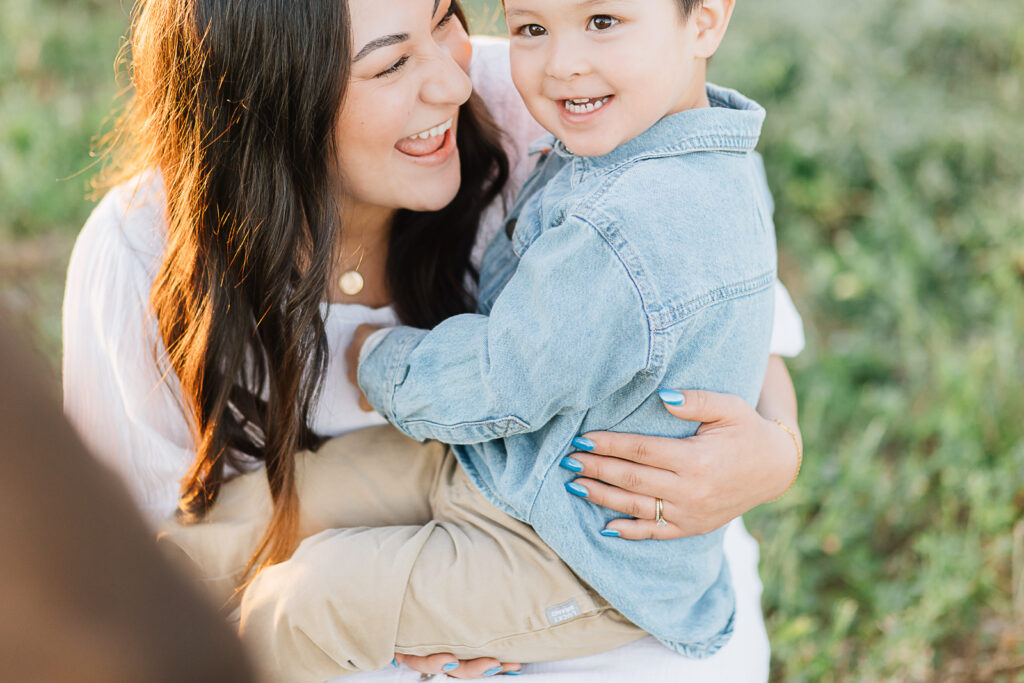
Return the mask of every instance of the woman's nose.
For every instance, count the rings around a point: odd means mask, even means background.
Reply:
[[[470,98],[472,91],[472,84],[468,74],[459,65],[449,50],[442,46],[438,46],[431,68],[430,74],[422,86],[421,97],[423,101],[430,104],[449,104],[462,105]]]

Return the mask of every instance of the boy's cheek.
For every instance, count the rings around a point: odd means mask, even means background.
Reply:
[[[543,65],[538,66],[536,57],[525,51],[518,51],[513,47],[511,54],[511,75],[515,86],[524,100],[529,104],[531,98],[536,97],[541,91],[543,75]]]

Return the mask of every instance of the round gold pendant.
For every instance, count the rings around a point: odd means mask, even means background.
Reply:
[[[360,293],[363,289],[364,285],[364,278],[356,271],[347,271],[340,276],[339,283],[340,287],[343,293],[349,296],[353,296]]]

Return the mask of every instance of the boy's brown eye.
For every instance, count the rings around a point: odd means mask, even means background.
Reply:
[[[520,33],[530,37],[540,37],[546,34],[546,29],[540,25],[534,24],[529,24],[520,28]]]
[[[611,28],[618,23],[618,20],[608,15],[599,15],[591,18],[588,28],[592,30],[603,31]]]

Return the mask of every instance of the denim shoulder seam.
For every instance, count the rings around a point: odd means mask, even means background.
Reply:
[[[644,162],[687,156],[694,154],[726,154],[741,157],[748,157],[754,151],[745,147],[725,147],[710,143],[720,138],[716,136],[705,136],[701,138],[695,137],[688,140],[705,140],[708,144],[687,147],[687,139],[667,148],[663,147],[647,151],[624,160],[612,166],[595,170],[585,168],[582,173],[589,183],[593,183],[594,187],[586,192],[568,210],[586,216],[591,211],[600,209],[607,205],[608,200],[617,195],[613,190],[618,183],[630,183],[629,172]],[[756,137],[749,140],[756,141]]]
[[[761,274],[745,280],[733,282],[702,294],[682,303],[667,308],[659,312],[659,319],[656,324],[656,330],[661,331],[667,330],[706,309],[718,304],[752,295],[772,287],[777,276],[772,269]]]

